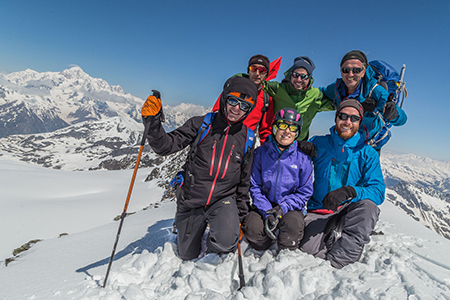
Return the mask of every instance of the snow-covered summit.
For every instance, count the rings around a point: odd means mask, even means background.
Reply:
[[[115,116],[128,116],[138,121],[140,120],[140,107],[144,101],[127,93],[119,86],[111,86],[104,80],[100,78],[94,78],[85,73],[80,67],[75,66],[61,72],[44,72],[40,73],[29,69],[4,75],[0,73],[0,137],[16,134],[49,132],[88,120],[99,120]]]

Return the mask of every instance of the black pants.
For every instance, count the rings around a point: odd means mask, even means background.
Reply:
[[[298,211],[288,211],[280,220],[278,226],[279,232],[277,241],[279,250],[288,249],[293,250],[297,249],[300,241],[303,237],[304,227],[304,217],[302,212]],[[252,211],[246,216],[243,227],[243,231],[248,242],[251,247],[257,250],[265,250],[269,248],[274,241],[266,234],[264,227],[264,221],[259,213],[254,211]]]
[[[175,219],[177,230],[178,252],[180,257],[184,260],[189,260],[197,258],[201,251],[201,241],[207,225],[209,223],[210,231],[207,240],[207,246],[208,252],[221,253],[228,253],[234,251],[239,238],[239,222],[238,211],[235,199],[232,197],[227,197],[205,208],[204,207],[192,209],[182,205],[179,201]]]

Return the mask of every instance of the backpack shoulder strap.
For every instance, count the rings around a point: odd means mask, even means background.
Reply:
[[[249,150],[253,147],[255,138],[255,134],[253,130],[249,128],[247,128],[247,138],[244,151],[244,157],[248,151]]]
[[[264,113],[268,110],[270,103],[270,96],[267,92],[263,90],[264,101],[264,105],[262,109],[263,114],[264,116]]]

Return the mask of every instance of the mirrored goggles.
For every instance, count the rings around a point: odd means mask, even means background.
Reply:
[[[310,75],[302,73],[293,72],[292,75],[292,77],[297,78],[301,77],[300,78],[300,79],[305,80],[309,78],[310,76]]]
[[[240,110],[247,112],[251,110],[252,106],[252,105],[246,102],[241,100],[234,96],[230,96],[232,95],[228,96],[227,101],[228,104],[234,107],[238,105],[239,105]]]
[[[345,121],[349,118],[350,118],[351,122],[355,123],[360,121],[361,119],[362,118],[358,115],[349,115],[345,113],[339,112],[337,115],[339,119]]]
[[[348,68],[345,67],[341,68],[342,73],[343,73],[347,74],[350,73],[351,70],[353,74],[357,74],[361,73],[364,69],[365,68],[354,67],[356,68]]]
[[[251,65],[249,68],[250,71],[254,72],[258,71],[262,74],[264,74],[268,72],[268,70],[263,66],[259,66]]]
[[[296,133],[298,130],[299,132],[299,127],[297,125],[293,124],[289,124],[282,121],[278,121],[277,123],[276,121],[276,125],[278,129],[285,130],[286,130],[288,127],[291,132]]]

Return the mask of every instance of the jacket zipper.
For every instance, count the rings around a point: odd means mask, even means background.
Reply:
[[[210,176],[214,175],[213,174],[213,172],[215,157],[215,153],[217,141],[214,141],[214,143],[212,149],[212,155],[210,169]]]
[[[223,174],[221,178],[222,179],[224,178],[227,172],[227,170],[231,156],[232,156],[233,150],[235,146],[236,145],[232,145],[231,149],[226,162],[225,168]]]
[[[223,156],[227,140],[230,127],[227,127],[225,137],[223,144],[222,150],[220,155],[220,159],[219,159],[217,171],[211,187],[211,188],[206,205],[204,206],[208,206],[212,197],[213,191],[218,177],[221,166]]]

